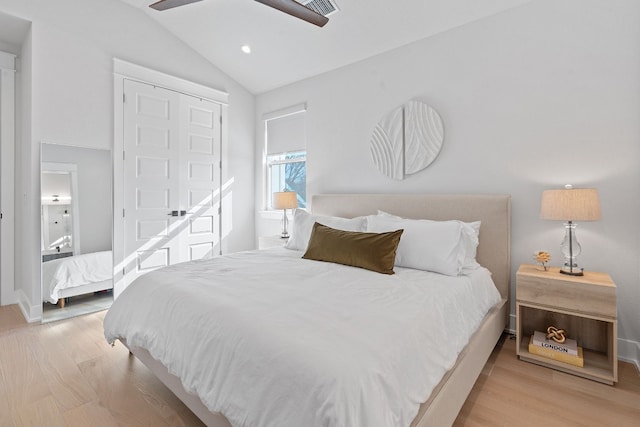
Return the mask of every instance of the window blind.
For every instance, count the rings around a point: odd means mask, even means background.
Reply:
[[[305,113],[303,111],[297,113],[271,119],[266,121],[267,154],[269,155],[287,152],[302,151],[306,149]]]

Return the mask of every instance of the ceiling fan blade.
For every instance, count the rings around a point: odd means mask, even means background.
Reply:
[[[293,0],[254,0],[256,1],[308,22],[318,26],[322,27],[328,22],[328,18],[316,12]]]
[[[161,11],[181,6],[201,1],[203,0],[161,0],[154,3],[148,6],[156,10]]]

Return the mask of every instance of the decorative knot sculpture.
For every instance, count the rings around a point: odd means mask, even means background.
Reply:
[[[551,257],[549,253],[545,251],[538,251],[534,253],[534,258],[543,268],[546,272],[548,267],[547,267],[546,263],[550,261]]]
[[[547,339],[551,339],[558,343],[564,343],[566,340],[566,335],[565,337],[566,331],[563,329],[559,329],[553,326],[549,326],[547,329],[547,336],[546,334]]]

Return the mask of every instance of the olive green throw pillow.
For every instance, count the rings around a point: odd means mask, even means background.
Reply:
[[[393,269],[397,250],[403,230],[379,233],[343,231],[326,226],[316,222],[313,226],[307,249],[302,258],[330,262],[362,268],[385,274],[395,274]]]

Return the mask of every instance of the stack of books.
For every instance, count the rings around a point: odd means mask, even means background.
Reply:
[[[572,339],[566,339],[564,343],[559,343],[547,338],[544,332],[535,331],[530,339],[529,348],[529,353],[548,358],[565,363],[580,367],[584,367],[583,349],[577,345],[576,341]]]

